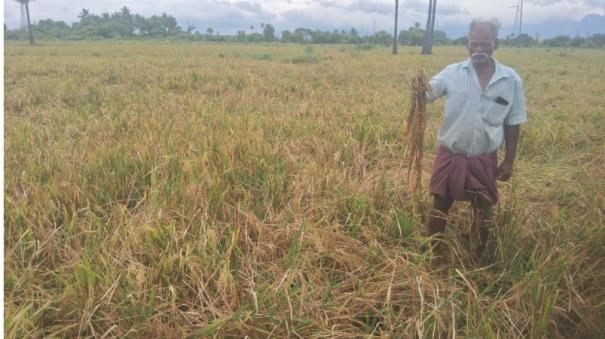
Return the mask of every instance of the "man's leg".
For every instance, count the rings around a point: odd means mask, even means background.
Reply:
[[[476,249],[476,254],[478,258],[480,258],[486,246],[490,233],[489,228],[491,221],[491,208],[492,204],[489,199],[488,199],[479,193],[474,193],[472,196],[471,201],[474,211],[473,226],[473,230],[478,236],[478,241]]]
[[[431,235],[438,233],[443,232],[447,223],[447,214],[449,210],[453,203],[453,199],[446,197],[442,197],[434,194],[433,207],[429,214],[429,218],[426,227],[428,231]]]

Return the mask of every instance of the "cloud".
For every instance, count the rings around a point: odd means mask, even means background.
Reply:
[[[302,9],[294,9],[283,12],[280,16],[281,20],[281,26],[287,26],[287,28],[308,27],[312,27],[316,29],[326,29],[327,27],[326,23],[321,20],[313,11]]]
[[[299,27],[310,28],[316,30],[331,31],[336,29],[338,30],[356,28],[361,34],[371,34],[374,29],[374,25],[376,31],[386,30],[391,32],[393,21],[392,15],[368,15],[368,13],[359,11],[351,11],[344,8],[334,8],[330,10],[319,11],[313,7],[289,10],[282,12],[279,16],[279,20],[275,22],[275,26],[279,31],[284,30],[291,30]]]
[[[555,0],[526,0],[528,4],[529,3],[535,4],[541,6],[545,6],[554,4],[562,2],[576,2],[578,1]]]
[[[366,13],[373,13],[377,14],[386,15],[394,13],[394,3],[387,3],[378,1],[366,0],[354,0],[349,3],[344,5],[342,1],[330,0],[314,0],[314,3],[321,7],[330,8],[336,8],[348,11],[356,11]]]
[[[428,11],[428,2],[419,0],[408,0],[400,3],[400,7],[408,9],[420,11],[420,10],[424,11]],[[439,2],[438,7],[438,9],[441,5]]]
[[[586,5],[591,6],[592,6],[603,9],[605,10],[605,0],[585,0]]]
[[[235,6],[246,11],[254,13],[260,13],[262,12],[262,8],[261,4],[254,2],[255,3],[244,1],[240,1],[235,4]]]
[[[364,12],[367,13],[374,13],[381,14],[385,15],[390,14],[395,12],[394,3],[389,4],[381,2],[372,1],[364,0],[356,0],[346,7],[347,10]]]
[[[316,0],[316,3],[321,6],[326,7],[340,7],[342,8],[341,4],[337,1],[333,0]]]
[[[464,12],[460,7],[455,4],[444,4],[440,6],[437,6],[437,14],[449,16],[450,15],[454,15],[459,14]]]
[[[605,9],[605,0],[526,0],[526,3],[533,4],[540,6],[547,6],[559,4],[568,5],[588,6],[593,7],[601,8]]]

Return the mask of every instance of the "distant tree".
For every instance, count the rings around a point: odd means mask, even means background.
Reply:
[[[300,28],[296,28],[290,36],[290,40],[288,42],[298,43],[313,42],[313,31],[307,28],[302,28],[298,27]]]
[[[358,44],[362,42],[362,38],[360,36],[358,32],[355,28],[351,28],[350,32],[348,34],[348,43],[354,44]]]
[[[177,23],[175,18],[165,13],[147,18],[133,13],[127,7],[123,7],[114,13],[94,14],[87,9],[82,9],[78,15],[78,21],[70,25],[63,22],[50,19],[40,20],[35,24],[30,23],[32,34],[42,39],[66,39],[71,40],[127,38],[131,37],[144,38],[163,38],[192,40],[237,41],[251,43],[276,40],[275,29],[272,24],[261,22],[262,32],[250,32],[247,27],[235,35],[221,35],[209,27],[204,35],[191,24],[184,30]],[[390,32],[381,31],[373,35],[362,36],[355,28],[323,31],[300,27],[292,31],[283,31],[280,40],[285,43],[324,44],[365,44],[361,49],[372,48],[371,44],[388,45],[393,36]],[[552,39],[545,39],[541,43],[545,46],[592,48],[605,48],[605,34],[595,34],[591,36],[579,37],[559,36]],[[399,44],[417,46],[422,45],[427,34],[419,22],[415,22],[413,26],[401,31],[397,34]],[[433,44],[466,45],[466,37],[450,40],[443,31],[433,30]],[[27,40],[29,32],[21,29],[10,30],[5,26],[5,40]],[[524,46],[535,46],[538,40],[528,35],[520,35],[519,39]],[[436,9],[435,0],[431,0],[431,21],[428,26],[432,28]],[[501,40],[501,44],[516,44],[517,37],[509,36]]]
[[[30,20],[29,3],[32,0],[16,0],[16,1],[25,6],[26,12],[27,23],[27,27],[29,38],[30,44],[34,44],[32,29]]]
[[[419,23],[416,23],[414,27],[410,27],[407,31],[401,31],[399,34],[399,43],[402,45],[414,46],[418,46],[422,45],[425,34],[425,31],[421,28]]]
[[[263,30],[264,40],[267,41],[274,41],[275,39],[275,31],[274,27],[270,24],[261,24],[261,26],[265,28]]]
[[[454,44],[455,45],[466,45],[468,40],[467,37],[461,37],[456,39],[455,39],[450,42]]]
[[[118,24],[118,27],[120,27],[120,36],[130,36],[134,34],[135,30],[135,22],[134,17],[128,7],[125,6],[121,8],[120,12],[115,12],[114,17]]]
[[[65,22],[61,21],[56,21],[56,22],[51,19],[44,20],[40,20],[37,25],[33,29],[43,37],[60,38],[66,38],[69,34],[70,28]]]
[[[92,37],[105,36],[108,28],[106,24],[108,21],[103,20],[103,17],[95,15],[86,9],[82,9],[80,13],[78,14],[79,22],[73,25],[74,30],[74,34],[76,38],[83,39],[88,37]]]
[[[546,40],[545,43],[547,46],[554,47],[569,47],[571,44],[571,39],[569,36],[563,35],[559,35],[554,38]]]
[[[146,26],[145,28],[146,34],[153,36],[164,36],[173,35],[179,33],[181,30],[177,23],[175,18],[164,13],[160,16],[155,15],[145,20]]]
[[[371,41],[376,44],[387,46],[391,43],[392,36],[389,33],[385,31],[380,31],[371,37]]]
[[[103,13],[99,15],[95,15],[87,9],[82,9],[78,15],[79,20],[70,26],[61,21],[56,22],[50,19],[40,20],[37,24],[29,24],[34,35],[38,35],[43,38],[54,38],[74,40],[108,38],[125,38],[134,36],[157,37],[172,37],[191,40],[199,37],[194,34],[194,26],[189,26],[188,31],[184,31],[177,23],[175,18],[164,13],[160,16],[155,15],[149,18],[133,13],[127,7],[123,7],[114,13]],[[21,39],[28,33],[8,30],[5,36],[8,40]]]
[[[337,30],[331,31],[323,31],[317,30],[313,31],[308,29],[297,29],[301,36],[302,42],[321,43],[331,44],[342,43],[347,41],[346,32],[341,33]]]
[[[586,45],[587,39],[579,36],[575,36],[571,41],[570,46],[573,47],[582,47]]]
[[[535,41],[534,38],[527,34],[523,33],[523,34],[517,36],[516,39],[518,46],[522,46],[527,47],[533,45]]]
[[[284,42],[291,42],[292,37],[292,33],[288,30],[284,30],[286,31],[282,31],[281,37],[281,41]]]
[[[170,16],[165,13],[163,13],[162,18],[164,21],[168,33],[175,33],[181,30],[180,29],[176,20],[173,16]]]
[[[133,18],[133,32],[136,34],[145,34],[148,24],[147,26],[146,18],[138,14],[135,14]]]
[[[236,37],[237,41],[244,42],[246,41],[246,34],[245,30],[241,30],[243,31],[237,31],[237,35]]]
[[[601,48],[605,47],[605,34],[595,34],[586,39],[588,40],[587,42],[589,45],[589,47],[594,47]]]
[[[246,36],[246,42],[250,42],[254,43],[263,42],[264,40],[264,35],[259,33],[253,33],[251,34]]]
[[[79,14],[77,16],[80,20],[81,21],[82,21],[90,15],[90,11],[87,9],[83,8]]]
[[[444,31],[436,30],[435,32],[434,30],[433,36],[434,44],[441,45],[449,44],[450,40],[448,39],[447,35]]]
[[[130,9],[126,6],[125,6],[120,9],[120,11],[121,15],[127,17],[131,17],[132,15]]]

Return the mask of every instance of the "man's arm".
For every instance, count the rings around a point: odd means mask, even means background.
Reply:
[[[447,94],[447,82],[446,84],[447,76],[447,68],[445,68],[431,79],[429,82],[431,89],[431,93],[426,93],[427,100],[431,102],[437,99],[442,96]]]
[[[509,180],[513,172],[513,164],[515,159],[520,127],[519,126],[527,121],[527,114],[525,106],[525,102],[522,79],[517,75],[515,78],[514,95],[511,109],[504,123],[505,157],[497,170],[497,176],[499,180],[504,181]]]
[[[497,176],[499,180],[504,181],[508,181],[513,173],[513,165],[516,154],[517,144],[518,144],[519,130],[520,130],[519,125],[505,125],[504,128],[505,150],[506,153],[504,159],[500,165],[497,170]]]

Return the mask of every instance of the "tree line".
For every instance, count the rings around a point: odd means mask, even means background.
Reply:
[[[260,23],[260,31],[251,26],[232,35],[223,35],[209,27],[201,32],[193,25],[181,28],[174,17],[165,13],[146,17],[131,12],[126,6],[114,13],[104,13],[97,15],[83,8],[78,16],[79,20],[70,25],[64,22],[50,19],[41,20],[31,26],[32,33],[38,39],[47,40],[51,39],[70,40],[135,39],[166,39],[177,40],[256,43],[265,42],[275,42],[313,44],[356,44],[389,45],[393,40],[393,35],[385,31],[380,31],[370,35],[362,35],[355,29],[326,31],[303,28],[282,31],[280,38],[276,34],[275,27],[269,23]],[[605,48],[605,34],[596,34],[586,37],[559,36],[551,39],[537,39],[525,34],[517,36],[507,36],[499,41],[504,45],[529,47],[533,46]],[[413,26],[399,32],[398,41],[399,45],[422,46],[426,32],[418,22]],[[435,45],[464,45],[467,38],[449,39],[444,31],[436,30],[432,33],[432,39]],[[8,30],[5,24],[5,40],[28,40],[28,33],[26,29]]]

